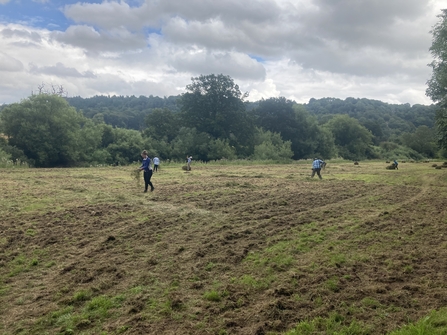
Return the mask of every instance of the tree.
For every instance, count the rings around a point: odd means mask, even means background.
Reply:
[[[435,135],[433,130],[426,126],[421,126],[416,129],[416,132],[412,133],[404,133],[402,136],[402,140],[403,144],[421,154],[427,157],[434,158],[438,150],[436,143]]]
[[[248,96],[248,93],[242,93],[231,77],[222,74],[218,75],[211,74],[206,76],[202,75],[200,77],[192,78],[192,84],[186,86],[186,93],[183,94],[180,100],[181,108],[181,116],[184,126],[196,129],[198,133],[206,133],[215,139],[219,139],[228,140],[230,145],[235,147],[239,154],[243,154],[250,150],[252,146],[254,127],[252,121],[246,112],[243,100]]]
[[[8,138],[9,144],[23,151],[28,158],[32,159],[37,167],[44,167],[65,166],[73,164],[76,161],[78,152],[77,144],[77,140],[80,129],[80,122],[83,116],[78,114],[74,108],[69,106],[66,100],[57,94],[53,94],[41,93],[43,94],[33,95],[19,103],[15,103],[6,107],[1,114],[3,132]]]
[[[328,122],[325,126],[332,132],[339,154],[346,159],[359,160],[367,157],[372,141],[373,136],[364,126],[360,125],[359,121],[346,115],[337,115]]]
[[[170,143],[177,135],[180,127],[180,121],[179,123],[178,113],[175,113],[170,110],[166,108],[155,108],[146,116],[145,121],[147,127],[144,132],[146,135],[151,137],[157,140],[165,140]]]
[[[291,141],[283,141],[279,133],[275,133],[268,131],[262,129],[257,129],[255,137],[255,143],[254,152],[251,158],[258,160],[265,160],[288,161],[292,159],[293,153],[291,149]]]
[[[301,137],[300,131],[299,131],[294,108],[294,102],[283,97],[279,97],[277,98],[270,98],[265,100],[263,99],[260,101],[258,106],[253,112],[256,121],[256,125],[267,131],[280,134],[281,138],[292,143],[292,150],[295,152],[298,147],[297,139]],[[300,158],[298,154],[293,158]]]
[[[439,142],[444,149],[447,149],[447,43],[447,9],[443,9],[441,14],[438,15],[439,21],[434,26],[431,32],[433,36],[430,51],[434,59],[429,65],[432,69],[432,77],[427,82],[428,87],[425,94],[430,97],[434,102],[438,104],[439,108],[436,114],[436,123]]]

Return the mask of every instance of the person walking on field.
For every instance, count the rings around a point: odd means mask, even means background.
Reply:
[[[322,179],[320,172],[323,165],[325,165],[325,162],[317,158],[315,158],[312,164],[312,171],[311,178],[313,178],[316,172],[317,176],[318,174],[319,179]]]
[[[146,149],[141,153],[142,159],[143,157],[142,164],[139,169],[144,171],[144,175],[145,187],[144,191],[145,193],[149,190],[148,189],[149,184],[151,188],[151,192],[154,191],[154,187],[151,181],[152,174],[151,159],[148,157]]]
[[[158,169],[160,162],[159,158],[156,155],[153,159],[154,169],[154,173],[159,171],[158,170]]]

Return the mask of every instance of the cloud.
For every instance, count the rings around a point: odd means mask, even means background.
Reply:
[[[71,26],[64,32],[56,31],[52,33],[52,38],[58,42],[82,48],[88,52],[94,54],[112,52],[122,53],[131,50],[146,48],[146,41],[144,36],[140,34],[134,34],[124,29],[119,29],[119,28],[107,31],[97,31],[92,27],[83,25],[81,26]]]
[[[391,102],[430,103],[425,96],[425,84],[430,75],[430,68],[426,66],[432,59],[428,51],[431,43],[430,30],[444,4],[441,0],[245,0],[147,0],[119,1],[105,0],[97,3],[82,1],[62,7],[61,11],[68,19],[64,22],[47,17],[43,8],[36,15],[46,28],[51,21],[51,30],[39,28],[35,21],[0,24],[0,48],[6,67],[17,72],[3,72],[0,91],[11,92],[9,86],[13,82],[18,92],[29,92],[43,81],[66,86],[70,93],[85,96],[97,94],[171,95],[182,93],[192,77],[202,74],[221,73],[233,77],[243,91],[251,91],[250,100],[279,95],[305,103],[312,97],[366,97]]]
[[[263,23],[271,20],[272,16],[280,15],[280,8],[273,0],[247,0],[243,2],[236,0],[217,1],[211,0],[166,0],[160,1],[146,0],[140,6],[132,7],[127,2],[106,1],[100,4],[94,3],[78,3],[65,6],[63,10],[66,16],[75,22],[88,24],[106,29],[110,29],[120,27],[125,27],[131,29],[140,29],[145,26],[156,27],[160,27],[165,20],[174,17],[181,17],[187,20],[198,21],[205,21],[211,18],[220,18],[224,21],[233,23],[244,22]]]
[[[76,68],[66,67],[63,63],[58,62],[55,66],[46,66],[40,67],[35,65],[31,63],[29,67],[30,67],[30,73],[37,74],[42,74],[54,76],[64,78],[68,77],[89,78],[94,78],[97,76],[91,71],[85,71],[82,73],[75,69]]]
[[[24,29],[17,29],[5,28],[0,31],[0,35],[5,38],[9,39],[13,39],[16,41],[15,42],[23,40],[36,42],[38,43],[42,41],[42,40],[41,36],[37,32]]]
[[[266,75],[264,66],[255,60],[244,54],[232,52],[209,52],[202,50],[197,50],[191,49],[174,56],[169,62],[179,72],[207,74],[214,73],[223,73],[237,79],[248,80],[264,80]]]
[[[13,57],[12,57],[5,53],[0,51],[0,71],[13,72],[15,72],[22,71],[24,67],[21,61]]]
[[[5,4],[9,2],[11,0],[0,0],[0,4]]]

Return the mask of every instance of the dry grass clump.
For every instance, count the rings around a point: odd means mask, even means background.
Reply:
[[[141,171],[143,171],[139,169],[135,169],[131,171],[131,174],[130,174],[132,178],[136,181],[137,185],[139,185],[141,180]]]
[[[359,162],[355,161],[354,164],[355,165],[359,165]]]
[[[386,167],[386,169],[391,170],[397,169],[396,168],[397,166],[393,163],[391,164],[390,165]]]
[[[432,164],[432,167],[437,167],[439,165],[436,164]]]
[[[187,171],[188,171],[187,165],[183,165],[185,166],[182,166],[182,170]],[[191,171],[191,167],[190,166],[189,171]]]

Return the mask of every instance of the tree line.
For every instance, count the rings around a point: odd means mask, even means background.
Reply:
[[[58,94],[41,92],[20,102],[5,106],[0,111],[0,128],[3,135],[0,139],[0,156],[27,162],[35,167],[78,166],[105,164],[127,164],[138,160],[141,149],[146,149],[150,156],[158,155],[161,159],[182,160],[188,155],[203,161],[226,159],[243,159],[283,161],[317,157],[328,159],[336,157],[353,160],[372,159],[421,159],[441,156],[445,153],[438,147],[434,126],[436,106],[386,104],[376,100],[348,98],[344,100],[331,98],[311,99],[308,104],[300,104],[282,97],[265,99],[255,102],[246,101],[249,93],[243,93],[230,76],[212,74],[192,78],[192,83],[186,86],[185,94],[174,97],[136,97],[98,96],[91,98],[65,98]]]

